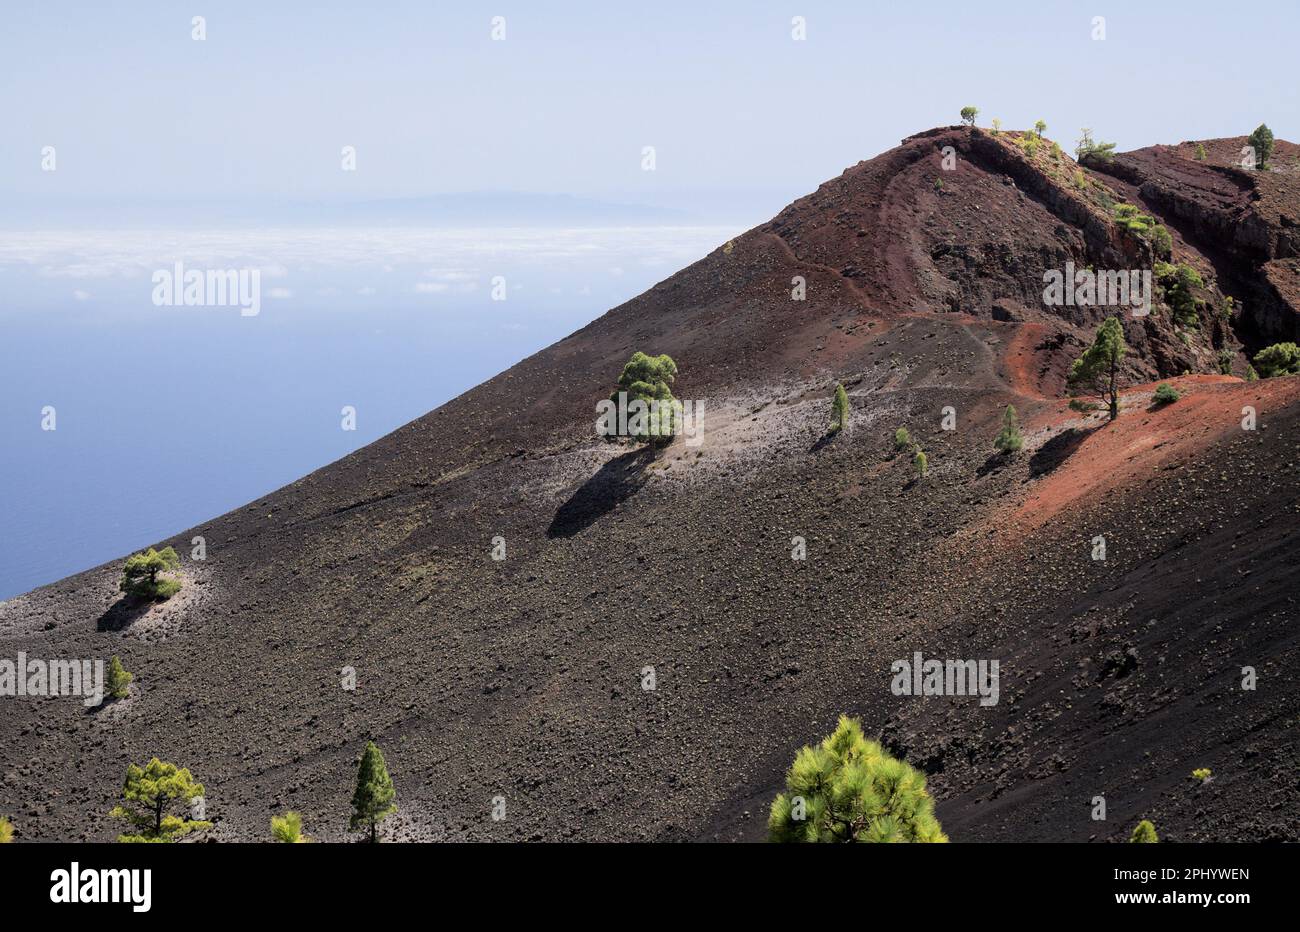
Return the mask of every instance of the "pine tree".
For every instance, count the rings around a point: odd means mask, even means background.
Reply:
[[[1089,127],[1081,130],[1082,136],[1077,142],[1075,151],[1077,160],[1082,163],[1088,158],[1092,158],[1102,162],[1109,162],[1113,159],[1116,142],[1100,142],[1093,139]]]
[[[832,410],[832,417],[828,431],[833,434],[841,431],[847,426],[849,414],[849,403],[847,394],[842,384],[837,383],[833,399]]]
[[[179,566],[179,558],[173,548],[169,546],[160,551],[150,548],[146,551],[129,557],[124,566],[120,587],[121,591],[137,598],[149,600],[165,600],[181,589],[181,583],[173,578],[159,578],[159,573],[176,570]]]
[[[1047,127],[1047,125],[1044,120],[1040,119],[1034,124],[1034,128],[1038,137],[1041,138]]]
[[[948,842],[934,814],[934,802],[926,791],[924,775],[904,762],[889,756],[878,743],[865,739],[859,721],[842,715],[834,732],[815,747],[803,746],[786,776],[786,790],[772,802],[768,823],[771,842]]]
[[[1266,378],[1281,376],[1300,374],[1300,346],[1293,342],[1285,342],[1271,345],[1259,351],[1254,358],[1254,364],[1258,375]]]
[[[133,764],[129,765],[122,795],[129,805],[119,805],[110,812],[112,816],[124,819],[136,829],[136,833],[119,835],[119,842],[170,842],[192,831],[211,827],[211,822],[192,820],[167,813],[168,807],[175,801],[186,803],[204,794],[204,786],[194,780],[189,770],[161,761],[156,757],[143,767]]]
[[[961,108],[960,114],[962,121],[968,125],[973,127],[979,111],[975,106],[966,106]]]
[[[368,824],[370,828],[370,842],[377,842],[377,824],[398,808],[394,805],[395,789],[387,770],[385,760],[379,748],[371,741],[367,745],[360,760],[356,788],[352,801],[354,811],[350,821],[350,828],[355,830]]]
[[[1122,328],[1118,319],[1111,315],[1100,325],[1093,344],[1073,363],[1068,379],[1071,388],[1096,394],[1108,403],[1110,421],[1119,416],[1119,368],[1127,349]]]
[[[133,674],[125,670],[118,656],[114,655],[111,660],[108,667],[106,687],[110,696],[116,699],[122,699],[127,697],[129,684],[133,681]]]
[[[634,440],[660,446],[671,444],[678,422],[682,417],[682,404],[673,395],[670,387],[678,371],[675,363],[666,353],[653,357],[639,351],[633,354],[622,370],[615,389],[610,398],[616,413],[621,407],[625,412],[626,436]],[[621,435],[615,430],[604,430],[604,436],[607,441],[617,441]]]
[[[275,842],[294,844],[307,843],[310,839],[302,833],[302,822],[300,813],[288,811],[282,816],[273,816],[270,821],[271,833]]]
[[[915,448],[913,460],[920,479],[925,479],[928,472],[928,456],[918,444]]]
[[[1017,413],[1013,405],[1008,405],[1005,409],[1002,428],[995,440],[995,449],[1007,454],[1017,452],[1023,447],[1023,440],[1018,425]]]
[[[895,431],[894,440],[895,450],[901,452],[912,447],[912,440],[909,431],[904,427],[900,427]]]
[[[1158,837],[1152,821],[1143,819],[1135,827],[1129,839],[1129,843],[1158,843]]]
[[[1252,132],[1248,139],[1248,143],[1255,151],[1255,165],[1260,168],[1267,168],[1274,146],[1274,135],[1266,124],[1262,124]]]

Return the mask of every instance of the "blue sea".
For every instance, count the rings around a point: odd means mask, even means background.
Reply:
[[[560,338],[693,261],[740,231],[736,226],[454,229],[378,228],[361,229],[83,230],[0,234],[0,600],[139,549],[263,495],[376,439]],[[236,307],[155,304],[155,274],[178,263],[186,269],[257,270],[261,310],[250,317]],[[342,430],[344,406],[355,409],[355,431]]]

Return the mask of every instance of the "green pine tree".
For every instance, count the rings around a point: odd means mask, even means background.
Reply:
[[[682,405],[674,396],[670,388],[678,371],[675,362],[666,354],[653,357],[639,351],[633,354],[623,369],[610,399],[616,410],[626,409],[627,436],[634,440],[660,446],[671,443],[678,423],[682,416]],[[604,433],[605,440],[612,442],[617,441],[621,435],[610,429]]]
[[[1267,168],[1274,146],[1274,134],[1265,124],[1261,124],[1248,136],[1248,145],[1255,150],[1255,163],[1258,168]]]
[[[354,830],[369,825],[371,843],[377,842],[377,824],[398,808],[394,805],[395,789],[387,770],[383,754],[371,740],[367,745],[360,760],[356,789],[352,799],[353,811],[349,827]]]
[[[1143,819],[1135,827],[1129,839],[1129,843],[1158,843],[1158,837],[1152,821]]]
[[[174,549],[169,546],[160,551],[150,548],[146,551],[129,557],[124,567],[120,587],[121,591],[139,599],[152,600],[164,600],[175,594],[181,587],[180,581],[169,577],[159,577],[160,573],[176,570],[179,566],[179,558]]]
[[[116,699],[122,699],[127,697],[129,684],[133,681],[135,675],[126,671],[119,658],[116,654],[111,660],[108,667],[106,687],[109,695]]]
[[[960,115],[963,123],[973,127],[979,111],[975,106],[966,106],[961,108]]]
[[[119,842],[171,842],[193,831],[211,827],[212,822],[193,820],[170,814],[167,810],[173,802],[179,801],[186,804],[204,794],[204,786],[194,780],[189,770],[161,761],[155,756],[143,767],[133,764],[129,765],[123,791],[127,805],[117,805],[109,815],[125,820],[137,831],[119,836]]]
[[[833,434],[839,432],[847,426],[849,415],[849,403],[847,394],[842,384],[837,382],[832,405],[832,417],[828,431]]]
[[[894,438],[894,446],[896,451],[901,452],[912,448],[912,439],[908,430],[904,427],[900,427],[895,431]]]
[[[889,756],[877,742],[865,739],[859,721],[842,715],[834,732],[815,747],[805,746],[799,751],[786,777],[786,790],[772,802],[768,823],[771,842],[948,842],[934,814],[934,802],[926,791],[924,775],[904,762]]]
[[[1258,375],[1266,378],[1300,374],[1300,346],[1293,342],[1285,342],[1272,345],[1261,350],[1254,358],[1254,365]]]
[[[928,471],[928,457],[921,447],[917,445],[914,450],[913,462],[918,474],[919,478],[923,479],[926,478]]]
[[[1023,439],[1018,426],[1017,414],[1014,406],[1008,405],[1005,409],[1002,428],[995,440],[995,449],[1007,454],[1017,452],[1023,447]]]
[[[1119,369],[1127,349],[1121,324],[1115,316],[1110,316],[1100,325],[1093,344],[1073,363],[1068,379],[1072,392],[1080,390],[1097,395],[1108,404],[1110,421],[1119,417]]]

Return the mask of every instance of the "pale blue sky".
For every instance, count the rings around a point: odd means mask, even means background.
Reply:
[[[1294,44],[1300,32],[1300,5],[1289,2],[925,2],[551,3],[323,2],[310,5],[212,1],[120,3],[6,0],[0,34],[0,90],[6,127],[0,146],[0,198],[159,200],[391,197],[483,190],[555,192],[677,206],[725,201],[747,204],[763,217],[852,164],[930,126],[956,122],[958,108],[971,102],[1010,128],[1046,118],[1050,134],[1071,145],[1082,125],[1124,148],[1191,138],[1245,133],[1264,120],[1283,138],[1299,138]],[[338,152],[345,143],[358,147],[358,172],[341,172]],[[40,149],[57,146],[58,172],[40,172]],[[206,16],[207,41],[192,41],[190,18]],[[506,16],[507,39],[490,41],[490,19]],[[640,170],[644,145],[657,147],[657,171]],[[794,15],[806,17],[807,41],[790,39]],[[1106,16],[1106,41],[1091,39],[1093,16]]]

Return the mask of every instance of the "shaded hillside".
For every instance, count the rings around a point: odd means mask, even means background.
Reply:
[[[0,724],[0,811],[12,811],[21,838],[114,838],[110,809],[127,763],[155,755],[187,765],[204,784],[217,840],[263,839],[270,814],[292,807],[317,839],[344,839],[356,759],[367,737],[383,746],[399,797],[389,834],[400,839],[756,839],[791,755],[849,711],[929,776],[940,819],[953,840],[1116,840],[1150,816],[1165,839],[1296,839],[1295,720],[1297,409],[1300,379],[1248,382],[1218,374],[1222,353],[1244,374],[1243,340],[1295,324],[1295,305],[1262,300],[1296,208],[1293,189],[1252,178],[1281,206],[1251,213],[1271,232],[1254,252],[1160,194],[1164,173],[1185,172],[1179,148],[1121,155],[1107,171],[1080,169],[1046,142],[1027,155],[1017,134],[950,128],[928,131],[826,183],[778,215],[546,350],[351,456],[168,542],[187,555],[194,534],[208,539],[207,562],[184,561],[185,590],[144,613],[117,606],[115,563],[0,604],[0,656],[120,657],[137,676],[131,697],[92,715],[70,700],[7,700]],[[1151,245],[1116,226],[1112,205],[1127,199],[1155,215],[1173,234],[1173,258],[1204,271],[1198,327],[1175,326],[1167,305],[1123,323],[1131,346],[1124,416],[1113,426],[1065,406],[1064,372],[1111,308],[1043,306],[1043,273],[1054,267],[1149,268]],[[670,354],[680,366],[676,395],[705,402],[702,444],[678,441],[658,456],[596,441],[595,410],[633,350]],[[893,696],[890,664],[919,650],[927,656],[1000,659],[1001,701]],[[991,454],[1005,404],[1020,409],[1027,448],[1008,462]],[[846,384],[853,412],[847,432],[825,441],[834,381]],[[931,455],[924,481],[890,442],[904,424]],[[1151,380],[1170,377],[1187,395],[1170,407],[1151,407]],[[1252,212],[1250,196],[1229,173],[1220,210]],[[1195,789],[1187,777],[1194,766],[1212,767],[1215,781]],[[1095,794],[1108,797],[1108,822],[1088,818]],[[1258,669],[1258,690],[1238,690],[1243,665]],[[1258,411],[1259,430],[1240,429],[1245,405]],[[1095,535],[1108,537],[1107,560],[1091,559]],[[340,688],[342,668],[356,668],[356,691]],[[490,818],[495,796],[507,798],[507,819]],[[506,539],[507,560],[490,559],[495,537]],[[794,537],[806,540],[807,560],[791,559]],[[656,689],[642,690],[644,668],[654,667]],[[948,406],[957,429],[939,429]],[[1227,293],[1244,300],[1225,315]]]

